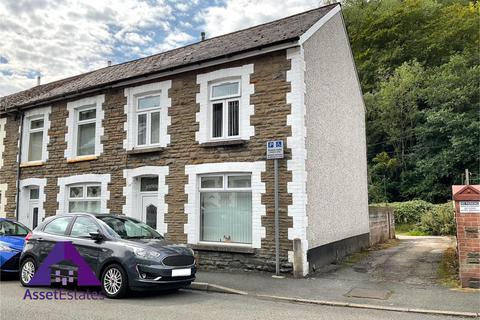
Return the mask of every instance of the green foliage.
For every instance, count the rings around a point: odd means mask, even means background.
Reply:
[[[452,203],[448,203],[442,204],[435,205],[423,215],[422,215],[419,227],[417,229],[431,235],[454,235],[456,231],[456,226],[454,214],[454,209]]]
[[[466,167],[474,173],[473,183],[480,182],[480,120],[479,116],[480,104],[480,13],[478,3],[461,0],[347,0],[344,7],[344,15],[364,94],[364,98],[367,109],[367,131],[369,174],[369,194],[371,202],[398,201],[421,199],[441,204],[450,198],[451,184],[462,183],[461,176]]]
[[[399,202],[389,203],[388,206],[393,207],[394,211],[395,221],[396,224],[410,224],[415,225],[420,223],[423,216],[435,206],[430,203],[422,200],[412,200],[414,201]]]
[[[412,201],[374,204],[370,206],[388,206],[394,208],[395,225],[396,231],[399,233],[415,236],[430,235],[454,235],[456,231],[456,225],[453,206],[451,202],[442,204],[434,204],[421,200],[414,200]]]

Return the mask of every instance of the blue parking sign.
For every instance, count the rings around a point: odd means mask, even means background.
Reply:
[[[283,159],[284,155],[283,140],[275,140],[271,141],[268,141],[266,147],[267,145],[267,159]]]

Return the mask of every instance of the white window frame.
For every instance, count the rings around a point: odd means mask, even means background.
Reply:
[[[78,144],[79,130],[81,125],[92,124],[92,123],[96,124],[98,115],[97,114],[97,109],[96,105],[84,105],[86,106],[82,106],[75,109],[75,116],[73,142],[74,153],[74,157],[79,157],[95,155],[95,151],[91,154],[83,155],[79,155],[78,152]],[[82,120],[79,119],[80,115],[81,112],[85,111],[89,111],[90,110],[95,110],[96,114],[95,113],[95,118],[92,119]],[[95,135],[97,134],[96,129],[97,131],[96,125],[95,127]]]
[[[198,199],[201,199],[201,192],[215,192],[220,193],[225,192],[252,192],[252,187],[244,188],[228,188],[228,176],[246,176],[250,177],[250,182],[251,184],[252,174],[247,172],[230,172],[228,173],[214,173],[204,174],[198,175]],[[219,244],[223,244],[245,246],[251,246],[252,238],[250,243],[220,242],[216,242],[206,241],[201,239],[202,228],[201,217],[200,210],[201,212],[201,204],[199,200],[198,204],[199,216],[199,237],[198,242],[202,244],[210,244],[214,245]],[[202,188],[201,181],[203,177],[222,177],[222,188]],[[253,216],[253,202],[251,215]],[[250,225],[251,230],[253,225]]]
[[[69,197],[70,186],[80,185],[84,184],[89,185],[100,185],[101,189],[100,198],[100,213],[109,213],[109,209],[107,207],[107,203],[110,198],[110,192],[108,189],[108,185],[111,180],[111,174],[84,174],[82,175],[77,175],[66,177],[62,177],[57,179],[57,184],[59,188],[59,192],[57,195],[58,208],[55,214],[63,214],[69,211],[69,203],[70,195]]]
[[[124,150],[145,149],[162,147],[166,147],[170,142],[170,134],[168,134],[168,128],[171,123],[171,118],[167,111],[171,106],[171,99],[168,94],[172,84],[170,80],[133,87],[125,88],[124,94],[127,99],[127,103],[124,107],[124,112],[127,117],[127,121],[124,125],[124,131],[126,131],[126,138],[123,143]],[[160,113],[160,136],[159,143],[149,144],[151,137],[151,115],[147,115],[147,144],[142,145],[138,145],[138,115],[144,113],[150,113],[157,112],[157,109]],[[138,101],[139,99],[151,96],[156,96],[160,96],[160,106],[156,108],[142,109],[138,110]]]
[[[161,91],[156,91],[158,92],[153,92],[135,96],[135,108],[136,112],[135,127],[135,146],[138,148],[144,148],[160,146],[161,144],[161,137],[162,133],[161,130],[162,126],[161,124],[162,120],[161,103]],[[159,129],[160,135],[158,143],[151,143],[151,120],[152,114],[159,112],[159,124],[160,128]],[[139,128],[138,123],[138,117],[144,114],[147,116],[146,127],[146,143],[141,145],[139,144],[138,139],[138,132]],[[158,107],[154,107],[145,109],[139,109],[138,104],[139,100],[143,98],[153,97],[158,96],[160,100],[160,104]]]
[[[48,131],[50,128],[50,123],[49,116],[51,112],[51,107],[46,107],[42,108],[38,108],[29,110],[24,113],[23,125],[22,144],[21,166],[36,165],[40,165],[44,163],[48,160],[48,146],[49,140]],[[34,132],[43,132],[41,158],[37,160],[28,161],[29,154],[30,134]],[[30,130],[31,121],[43,119],[43,128]]]
[[[102,138],[104,134],[104,129],[102,125],[104,118],[103,104],[105,101],[105,95],[96,95],[98,96],[89,97],[67,103],[68,117],[66,120],[67,130],[65,137],[65,141],[67,142],[67,149],[65,150],[64,155],[67,160],[72,160],[85,158],[89,158],[93,156],[100,156],[103,150]],[[79,112],[91,109],[96,108],[95,129],[95,149],[94,154],[78,156],[77,143],[78,136]],[[93,123],[92,119],[81,121],[81,124]]]
[[[266,208],[261,199],[266,190],[265,182],[262,182],[262,174],[266,169],[266,161],[257,161],[255,162],[230,162],[210,163],[194,165],[185,165],[185,172],[188,177],[188,182],[185,186],[185,191],[188,200],[184,207],[184,211],[187,216],[187,222],[184,226],[184,231],[187,235],[187,244],[208,243],[200,240],[200,177],[210,175],[216,176],[224,174],[231,175],[237,175],[246,174],[251,176],[251,184],[252,202],[252,233],[251,244],[220,242],[207,242],[219,246],[230,246],[254,248],[261,248],[261,241],[266,235],[266,229],[262,225],[262,217],[266,215]],[[239,191],[244,188],[231,189]],[[213,188],[207,190],[214,190]]]
[[[255,134],[254,127],[250,125],[250,118],[254,113],[254,106],[250,102],[250,97],[254,92],[254,84],[250,84],[250,77],[254,70],[253,64],[248,64],[240,67],[228,68],[217,70],[209,73],[197,75],[197,82],[200,86],[200,91],[196,96],[196,101],[200,106],[199,112],[196,113],[196,120],[199,125],[199,129],[196,133],[196,141],[200,144],[217,141],[240,140],[249,140]],[[236,136],[228,136],[228,122],[224,122],[228,117],[228,103],[224,102],[223,113],[223,120],[222,137],[213,138],[213,125],[212,121],[213,109],[212,104],[218,101],[227,101],[234,97],[238,97],[232,100],[239,100],[239,134]],[[212,86],[233,82],[239,82],[239,95],[229,95],[222,97],[212,98]]]
[[[3,166],[4,161],[3,158],[3,153],[5,149],[4,140],[6,136],[6,125],[7,119],[5,116],[4,118],[0,118],[0,168],[4,167]],[[0,202],[1,204],[1,200]]]
[[[209,98],[208,120],[209,132],[209,137],[211,141],[235,139],[239,139],[241,137],[242,123],[241,115],[240,115],[242,106],[241,105],[242,96],[241,83],[240,79],[236,78],[238,79],[233,79],[220,81],[216,81],[209,84],[210,97]],[[228,135],[229,117],[229,102],[233,101],[238,101],[239,108],[238,117],[238,135]],[[213,137],[213,105],[218,103],[222,103],[222,133],[220,137]],[[237,94],[228,95],[217,97],[213,97],[213,87],[228,83],[238,83],[239,90]]]
[[[100,205],[100,209],[101,207],[101,189],[102,187],[100,183],[78,183],[76,184],[71,184],[67,186],[67,202],[68,204],[66,208],[66,209],[69,214],[70,202],[73,201],[81,202],[94,201],[98,201]],[[100,193],[98,197],[88,197],[87,192],[88,187],[100,187]],[[83,188],[82,193],[82,197],[74,198],[76,197],[71,197],[70,193],[70,189],[73,187],[76,188],[81,187]]]

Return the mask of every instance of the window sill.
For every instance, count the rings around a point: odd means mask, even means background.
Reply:
[[[67,163],[74,163],[88,161],[97,160],[98,158],[98,156],[94,155],[89,155],[87,156],[81,156],[70,158],[67,159]]]
[[[20,167],[23,168],[30,167],[34,167],[41,166],[45,164],[45,162],[41,161],[28,161],[30,162],[25,162],[20,164]]]
[[[251,247],[228,244],[217,244],[219,245],[213,244],[205,244],[201,243],[199,244],[192,244],[191,247],[193,250],[204,251],[226,252],[233,253],[238,253],[253,254],[255,253],[255,249]]]
[[[149,153],[162,152],[167,148],[164,147],[152,147],[148,148],[141,148],[129,150],[127,151],[127,155],[133,155]]]
[[[208,148],[211,147],[219,147],[230,146],[243,145],[247,143],[248,141],[249,140],[235,139],[236,140],[231,139],[233,140],[228,140],[214,141],[202,143],[199,145],[202,147]]]

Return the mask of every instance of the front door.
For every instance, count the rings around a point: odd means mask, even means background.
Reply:
[[[154,229],[157,229],[157,219],[158,203],[158,199],[157,195],[142,195],[141,198],[142,213],[142,217],[141,220]]]
[[[32,187],[27,189],[28,195],[28,203],[26,208],[22,206],[24,209],[20,210],[19,215],[19,221],[28,227],[33,230],[37,226],[39,222],[39,187]]]

